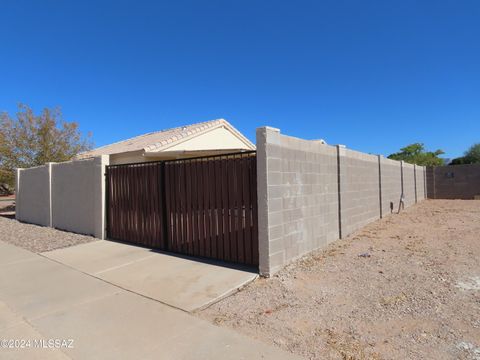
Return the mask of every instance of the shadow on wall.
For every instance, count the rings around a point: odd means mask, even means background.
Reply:
[[[367,224],[392,212],[392,202],[397,207],[402,199],[405,208],[425,199],[426,181],[425,168],[385,158],[383,156],[366,154],[348,149],[342,146],[330,146],[318,141],[312,141],[282,135],[278,129],[264,127],[257,129],[257,155],[260,271],[261,275],[270,276],[292,261],[339,238],[344,237]]]
[[[464,165],[443,166],[433,167],[428,167],[427,172],[428,198],[433,199],[462,199],[466,200],[473,199],[480,199],[480,164],[468,164]]]

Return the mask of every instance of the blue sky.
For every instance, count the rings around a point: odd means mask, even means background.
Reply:
[[[447,157],[459,156],[470,144],[480,141],[480,2],[476,0],[396,1],[268,1],[133,1],[1,0],[0,5],[0,110],[13,114],[19,101],[38,109],[60,106],[67,120],[78,121],[83,132],[91,131],[97,146],[155,130],[218,118],[226,118],[251,139],[255,139],[255,128],[264,125],[279,127],[284,134],[312,139],[323,138],[330,144],[346,144],[349,148],[386,155],[409,143],[424,142],[429,149],[444,148]]]

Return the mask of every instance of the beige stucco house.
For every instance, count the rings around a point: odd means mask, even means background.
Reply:
[[[196,157],[255,150],[255,145],[251,142],[227,121],[223,119],[209,121],[146,134],[91,150],[78,155],[76,159],[83,159],[103,155],[110,155],[110,164],[122,164]]]

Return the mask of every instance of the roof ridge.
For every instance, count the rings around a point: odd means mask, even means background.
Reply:
[[[196,134],[203,133],[220,126],[231,125],[224,119],[220,118],[215,120],[194,124],[189,125],[188,127],[195,127],[195,129],[189,130],[184,133],[174,136],[164,140],[155,142],[151,144],[144,146],[144,151],[152,151],[153,149],[157,149],[162,148],[169,144],[174,143],[178,141],[183,139],[187,139],[192,136]],[[183,127],[178,127],[170,130],[182,129],[183,131]]]
[[[178,129],[182,129],[186,127],[198,126],[202,126],[209,125],[216,122],[223,123],[227,122],[224,118],[220,118],[197,123],[187,125],[183,125],[171,128],[155,131],[139,135],[126,139],[115,142],[98,147],[94,149],[88,150],[80,153],[76,156],[80,156],[83,154],[87,154],[93,151],[100,150],[107,147],[137,139],[147,136],[151,135],[158,134],[169,131],[173,131]]]

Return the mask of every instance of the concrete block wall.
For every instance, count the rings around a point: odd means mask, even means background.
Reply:
[[[427,170],[427,181],[428,197],[434,199],[474,199],[475,196],[480,195],[480,164],[468,164],[464,165],[443,166],[433,167],[429,167]]]
[[[273,274],[293,259],[322,246],[338,238],[339,234],[338,205],[338,181],[337,152],[335,147],[324,145],[319,142],[314,142],[281,135],[278,129],[271,128],[259,128],[257,132],[257,160],[259,208],[258,207],[259,237],[260,273],[264,275]]]
[[[417,202],[426,199],[426,171],[425,167],[421,166],[415,166],[416,184],[416,188]]]
[[[414,165],[402,162],[403,172],[403,186],[404,198],[405,206],[407,207],[415,204],[416,199],[415,182],[415,174]]]
[[[392,212],[391,204],[393,204],[393,211],[397,211],[402,192],[402,163],[398,161],[392,160],[378,155],[380,165],[381,181],[381,188],[380,190],[382,207],[381,208],[381,217],[384,217]]]
[[[394,203],[394,211],[397,211],[403,188],[407,193],[406,207],[424,198],[422,193],[416,193],[415,182],[419,168],[423,172],[424,168],[350,150],[340,146],[330,146],[317,141],[311,141],[282,135],[279,129],[264,127],[257,129],[257,176],[260,274],[270,276],[292,261],[339,238],[344,237],[365,225],[390,213],[390,202]],[[405,176],[402,183],[402,172]]]
[[[372,221],[379,218],[380,214],[379,173],[378,156],[363,153],[339,147],[337,149],[339,158],[340,168],[340,197],[341,201],[340,214],[341,227],[340,228],[340,237],[344,237]]]
[[[425,172],[426,174],[426,182],[427,198],[431,199],[435,199],[436,198],[435,193],[435,182],[434,171],[434,167],[427,167]]]
[[[16,218],[17,220],[44,226],[51,226],[52,221],[51,206],[51,162],[45,165],[26,169],[17,169],[16,176]]]
[[[17,169],[17,193],[16,214],[17,220],[60,229],[77,233],[91,235],[101,239],[105,238],[105,167],[109,161],[108,155],[94,158],[60,163],[50,163],[39,168],[23,169]]]

